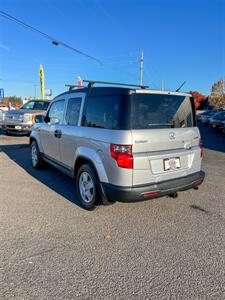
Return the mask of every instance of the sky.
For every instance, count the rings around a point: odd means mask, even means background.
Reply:
[[[140,54],[143,49],[144,56],[143,83],[154,89],[161,89],[162,85],[169,90],[175,90],[183,81],[187,81],[182,91],[196,90],[206,95],[210,93],[212,84],[225,75],[225,0],[100,0],[0,0],[0,10],[5,12],[33,26],[55,38],[101,60],[102,64],[74,52],[61,46],[55,46],[42,36],[0,16],[0,88],[4,88],[6,96],[19,96],[24,98],[31,96],[40,97],[39,67],[42,63],[45,74],[45,87],[53,90],[53,97],[66,90],[65,84],[76,84],[79,75],[83,79],[135,83],[139,84],[139,76]]]

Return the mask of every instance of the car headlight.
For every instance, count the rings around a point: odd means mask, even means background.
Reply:
[[[4,120],[4,116],[5,114],[4,113],[0,111],[0,120],[3,121]]]
[[[19,115],[18,118],[19,121],[23,121],[24,119],[24,115]]]
[[[32,114],[24,114],[23,119],[24,122],[27,122],[32,121]]]

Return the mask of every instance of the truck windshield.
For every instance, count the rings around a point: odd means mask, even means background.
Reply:
[[[22,109],[37,110],[47,110],[47,109],[49,105],[49,101],[40,101],[34,100],[36,101],[30,101],[24,104],[21,108]]]
[[[171,128],[190,127],[194,126],[193,106],[188,96],[167,95],[157,94],[142,94],[137,93],[133,95],[131,112],[131,128],[134,129],[166,128]]]

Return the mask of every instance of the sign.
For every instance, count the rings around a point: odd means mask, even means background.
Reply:
[[[52,89],[45,89],[45,96],[52,96]]]
[[[80,76],[78,76],[78,79],[77,84],[78,88],[82,88],[83,84],[83,82]]]
[[[4,97],[4,89],[2,88],[0,88],[0,99],[3,99]]]

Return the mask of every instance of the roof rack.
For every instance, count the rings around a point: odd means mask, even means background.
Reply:
[[[93,80],[83,80],[83,82],[87,82],[88,84],[89,89],[90,87],[94,87],[92,86],[97,83],[97,84],[101,84],[116,85],[123,86],[138,87],[142,89],[145,89],[150,87],[148,86],[142,85],[130,84],[126,83],[110,82],[99,81]]]
[[[82,89],[80,88],[85,88],[82,86],[70,84],[65,84],[66,87],[69,87],[69,91],[73,90],[75,88],[77,88],[75,87]]]

